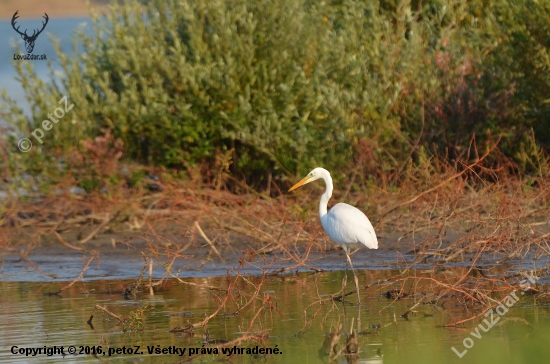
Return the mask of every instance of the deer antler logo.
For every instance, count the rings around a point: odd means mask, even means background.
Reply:
[[[29,36],[26,29],[23,33],[19,30],[19,25],[16,29],[16,19],[19,18],[17,10],[16,13],[13,15],[11,23],[13,28],[16,32],[20,34],[25,43],[25,47],[28,53],[31,54],[34,48],[35,42],[39,34],[43,31],[47,24],[49,19],[48,15],[45,13],[43,25],[41,30],[34,30],[33,35]]]

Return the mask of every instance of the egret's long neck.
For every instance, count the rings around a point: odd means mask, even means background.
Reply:
[[[325,215],[327,214],[327,208],[328,202],[330,199],[332,195],[333,187],[332,179],[330,175],[327,175],[322,177],[325,182],[326,186],[326,190],[325,192],[321,197],[319,205],[319,214],[321,218]]]

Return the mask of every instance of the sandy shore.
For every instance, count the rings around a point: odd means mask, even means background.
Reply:
[[[12,0],[4,0],[0,2],[0,19],[5,20],[11,19],[14,13],[19,10],[20,19],[37,18],[41,18],[45,12],[50,18],[61,17],[80,17],[87,16],[89,11],[85,0],[74,0],[70,1],[58,0],[26,0],[22,1]],[[90,1],[91,9],[99,9],[109,3],[105,0]]]

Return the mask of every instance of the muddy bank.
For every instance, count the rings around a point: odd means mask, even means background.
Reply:
[[[244,239],[232,241],[230,245],[224,244],[211,244],[200,238],[191,244],[185,241],[166,243],[135,234],[111,234],[107,233],[75,247],[83,250],[70,249],[56,241],[44,241],[26,252],[24,244],[18,244],[19,249],[11,249],[1,254],[0,281],[20,281],[39,282],[70,281],[79,276],[90,257],[96,256],[81,278],[86,281],[120,279],[136,279],[144,267],[149,278],[149,261],[153,261],[151,270],[153,279],[169,278],[176,276],[181,278],[222,276],[240,271],[241,274],[259,276],[266,272],[270,274],[280,274],[345,270],[346,259],[342,249],[321,235],[319,244],[311,245],[300,244],[281,249]],[[472,266],[473,253],[465,253],[450,261],[429,253],[421,255],[422,244],[430,239],[430,235],[418,235],[413,238],[402,234],[379,236],[379,250],[360,249],[353,252],[352,259],[356,270],[420,269],[425,270]],[[504,272],[512,273],[519,270],[527,270],[550,265],[550,257],[534,249],[522,255],[509,257],[505,254],[486,254],[476,260],[475,267],[486,270],[486,276],[500,275]],[[447,247],[464,236],[452,233],[441,239],[441,248]],[[74,234],[67,234],[64,240],[75,241]],[[494,274],[490,270],[496,267],[500,267]]]
[[[147,260],[153,257],[153,279],[159,279],[167,275],[167,271],[163,266],[166,262],[166,256],[161,257],[151,252],[151,245],[141,237],[134,238],[115,234],[105,234],[99,238],[85,244],[86,251],[76,251],[54,242],[47,242],[35,247],[27,254],[22,251],[3,252],[0,270],[0,281],[69,281],[78,276],[90,256],[98,251],[98,256],[84,274],[84,280],[131,279],[138,277],[145,264],[149,273]],[[301,246],[295,248],[288,252],[266,249],[262,253],[262,247],[249,242],[234,242],[229,246],[217,246],[218,256],[205,241],[200,241],[186,249],[169,270],[180,278],[222,276],[240,269],[242,274],[261,275],[264,271],[285,273],[296,272],[345,270],[346,259],[342,249],[334,244],[327,242],[327,248],[322,251]],[[383,238],[379,240],[381,246],[378,250],[360,249],[352,255],[354,266],[357,270],[368,269],[373,270],[397,268],[403,264],[403,257],[409,262],[414,261],[414,254],[409,253],[414,244],[411,239],[399,242]]]
[[[62,295],[79,284],[129,278],[133,283],[124,290],[147,292],[165,287],[178,279],[240,279],[248,286],[251,277],[263,281],[273,278],[288,279],[304,274],[314,279],[322,274],[344,270],[346,260],[341,250],[329,240],[319,223],[317,212],[318,189],[312,189],[303,194],[290,196],[283,193],[276,197],[252,194],[241,195],[189,185],[163,185],[162,190],[124,190],[110,196],[58,194],[49,198],[38,197],[26,203],[7,205],[0,230],[1,281],[36,281],[47,287],[61,281],[67,281],[58,293]],[[379,240],[379,250],[358,250],[352,257],[360,282],[360,296],[377,291],[407,293],[437,304],[457,304],[469,308],[470,317],[453,319],[449,326],[461,325],[496,304],[497,300],[515,290],[526,276],[537,278],[530,291],[542,298],[550,293],[544,287],[550,275],[548,210],[550,190],[539,188],[524,189],[521,185],[494,185],[481,190],[467,190],[459,180],[455,186],[447,182],[416,194],[401,190],[365,195],[334,196],[335,202],[343,200],[361,209],[371,219]],[[320,302],[354,300],[355,285],[349,284],[316,299]],[[232,299],[233,293],[226,287],[222,287],[224,300]],[[383,281],[376,281],[376,271],[385,277]]]

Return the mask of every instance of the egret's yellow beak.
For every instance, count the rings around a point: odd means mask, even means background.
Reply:
[[[289,189],[288,192],[290,192],[298,188],[307,183],[308,183],[311,178],[312,177],[306,177],[304,178]]]

